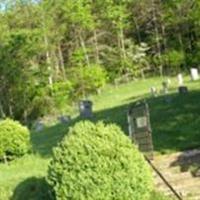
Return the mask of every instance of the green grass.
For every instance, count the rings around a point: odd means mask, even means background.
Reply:
[[[149,88],[152,86],[158,86],[161,90],[161,84],[162,80],[158,78],[154,78],[146,80],[133,82],[116,87],[108,86],[103,90],[101,95],[91,97],[94,103],[94,121],[102,120],[108,123],[112,122],[118,124],[123,129],[126,134],[128,133],[126,115],[129,105],[137,100],[145,98],[149,104],[150,110],[153,135],[154,148],[156,153],[169,153],[186,149],[190,149],[200,147],[200,119],[199,115],[200,111],[200,106],[199,102],[200,96],[200,82],[190,82],[188,77],[185,83],[188,87],[190,92],[185,95],[178,95],[176,87],[178,85],[173,77],[172,81],[174,86],[166,97],[161,95],[156,98],[151,98],[149,94]],[[32,187],[32,183],[37,183],[40,188],[40,180],[43,182],[46,175],[53,148],[60,141],[67,132],[69,126],[59,125],[48,127],[43,131],[38,133],[32,132],[31,135],[31,139],[33,147],[33,153],[8,164],[0,164],[0,200],[7,200],[11,197],[17,200],[24,200],[18,197],[19,192],[25,190],[29,193],[31,191],[37,193],[37,188]],[[77,118],[72,121],[71,125],[81,119]],[[44,197],[30,198],[32,199],[44,199]],[[25,188],[29,185],[29,189]]]
[[[149,88],[154,85],[161,88],[161,79],[150,79],[143,81],[123,85],[115,89],[112,88],[107,90],[100,96],[94,98],[96,114],[96,120],[102,119],[106,122],[114,122],[121,126],[125,133],[128,133],[128,129],[126,114],[128,109],[133,102],[145,98],[149,105],[150,111],[151,122],[153,133],[152,132],[154,147],[156,153],[170,153],[200,147],[200,119],[199,115],[200,111],[200,106],[199,102],[200,96],[200,81],[195,82],[191,82],[187,76],[185,83],[188,87],[190,93],[183,95],[179,95],[177,91],[177,83],[176,79],[172,78],[172,82],[169,94],[167,95],[159,95],[155,98],[152,98],[149,93]]]

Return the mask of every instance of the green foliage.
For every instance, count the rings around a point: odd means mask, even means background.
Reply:
[[[81,67],[77,67],[73,69],[72,69],[70,78],[72,82],[73,88],[73,94],[74,98],[81,98],[85,97],[91,93],[95,93],[105,85],[107,79],[107,75],[105,70],[104,70],[102,66],[96,65],[91,65],[89,66]]]
[[[80,122],[70,129],[68,134],[56,149],[54,149],[53,159],[49,166],[48,181],[55,191],[56,199],[61,200],[71,199],[74,200],[80,199],[85,200],[102,199],[106,200],[115,199],[123,199],[144,200],[148,199],[152,188],[152,178],[150,170],[142,155],[138,152],[137,148],[133,146],[131,142],[116,125],[104,125],[102,122],[95,124],[85,121],[87,122]]]
[[[49,95],[49,90],[46,88],[37,88],[37,90],[32,101],[30,105],[29,112],[29,120],[33,120],[38,118],[36,117],[40,117],[43,116],[51,111],[54,105],[53,100]]]
[[[0,115],[3,116],[9,116],[16,119],[25,121],[26,119],[31,117],[32,113],[33,102],[37,95],[38,91],[35,91],[41,88],[41,79],[35,77],[39,74],[44,75],[37,65],[36,65],[33,60],[30,64],[30,59],[33,59],[38,56],[38,51],[41,50],[40,45],[41,41],[38,38],[40,34],[36,31],[28,31],[22,30],[9,34],[7,42],[2,44],[2,50],[0,53],[0,79],[2,83],[0,91],[0,104],[2,109]],[[6,81],[3,80],[6,79]]]
[[[12,119],[7,119],[0,122],[0,160],[5,159],[3,158],[11,159],[22,156],[23,155],[27,153],[31,149],[30,138],[30,134],[28,129],[20,124],[19,122],[11,120]]]
[[[184,53],[185,52],[180,51],[172,50],[163,55],[163,59],[168,63],[169,63],[170,67],[175,71],[178,72],[181,68],[180,69],[181,65],[185,64],[184,63],[184,58],[185,60]]]
[[[57,82],[53,84],[52,93],[53,93],[52,95],[54,103],[53,107],[57,109],[56,110],[62,113],[65,113],[70,111],[70,106],[72,101],[73,91],[72,83],[70,81],[67,81],[63,82]],[[69,105],[68,107],[65,105]]]
[[[71,98],[76,101],[82,96],[86,96],[95,91],[107,81],[113,81],[124,77],[129,81],[128,77],[132,78],[145,77],[145,73],[165,75],[166,72],[175,73],[180,70],[186,70],[192,67],[198,67],[200,55],[199,34],[200,30],[199,15],[200,3],[196,1],[186,1],[180,0],[174,1],[120,0],[77,0],[75,5],[74,0],[38,1],[31,0],[15,1],[6,0],[1,5],[0,16],[1,20],[0,29],[0,80],[1,84],[0,91],[0,117],[8,117],[27,122],[52,112],[49,108],[53,108],[59,112],[65,112],[72,104]],[[61,96],[51,92],[55,86],[64,84],[69,81],[73,84],[69,91],[73,92],[68,101],[68,95]],[[100,65],[106,72],[110,80],[105,80],[102,72],[94,67],[94,71],[87,68]],[[92,75],[101,77],[93,77]]]

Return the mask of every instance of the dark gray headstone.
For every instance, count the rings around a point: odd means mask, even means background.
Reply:
[[[71,119],[72,118],[68,115],[62,115],[58,117],[59,122],[65,124],[69,123]]]
[[[185,86],[181,86],[178,88],[179,94],[187,94],[188,92],[188,88]]]
[[[136,104],[132,105],[129,109],[127,115],[128,119],[129,131],[129,136],[132,141],[137,145],[139,150],[145,154],[149,159],[153,159],[153,145],[151,131],[150,116],[148,104],[145,102],[137,102]]]
[[[91,118],[93,117],[92,106],[93,105],[92,101],[86,100],[82,100],[84,101],[80,101],[79,104],[79,108],[80,116],[84,118]]]

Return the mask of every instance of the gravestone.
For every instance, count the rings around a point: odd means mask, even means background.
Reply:
[[[179,86],[183,86],[184,82],[183,81],[183,77],[181,73],[179,73],[177,77],[178,83]]]
[[[167,79],[168,87],[171,85],[171,80],[169,78]]]
[[[169,86],[167,81],[163,81],[162,83],[163,89],[163,93],[166,94],[168,93]]]
[[[190,69],[191,75],[191,80],[194,81],[199,80],[199,78],[198,69],[194,68],[192,68]]]
[[[157,95],[157,91],[156,86],[155,88],[154,86],[150,88],[150,90],[152,97],[156,97]]]
[[[66,124],[70,122],[71,118],[69,115],[62,115],[58,117],[59,122],[63,124]]]
[[[93,117],[92,106],[93,105],[92,101],[87,100],[83,100],[79,102],[79,107],[80,117],[87,118],[91,118]]]
[[[179,86],[178,90],[179,92],[179,94],[187,94],[188,92],[188,88],[185,86]]]
[[[43,123],[40,121],[36,121],[34,125],[34,130],[38,132],[42,131],[45,127],[44,123]]]
[[[130,107],[128,111],[127,117],[128,117],[129,132],[129,136],[132,141],[137,145],[139,150],[146,156],[150,159],[153,159],[153,145],[151,131],[150,119],[149,110],[148,106],[146,102],[137,102],[137,103]]]

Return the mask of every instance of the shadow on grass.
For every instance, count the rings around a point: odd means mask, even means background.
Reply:
[[[153,131],[153,139],[155,147],[155,150],[161,152],[159,153],[164,153],[172,151],[180,151],[192,149],[200,147],[200,119],[199,115],[200,111],[200,104],[198,103],[200,98],[200,91],[192,91],[185,95],[173,94],[169,95],[152,99],[148,99],[150,110],[152,127]]]
[[[51,188],[46,181],[45,178],[41,178],[31,177],[18,184],[18,186],[16,187],[12,197],[11,196],[11,200],[55,200],[55,198],[52,192]]]
[[[199,115],[200,111],[200,103],[198,103],[200,98],[200,91],[192,91],[187,94],[183,95],[175,94],[171,94],[154,98],[146,98],[147,103],[148,102],[150,110],[151,122],[153,133],[152,132],[153,138],[154,148],[156,152],[163,153],[168,153],[178,151],[186,150],[195,148],[200,147],[200,119]],[[127,134],[128,132],[127,116],[126,116],[128,108],[131,104],[124,104],[124,105],[97,112],[95,115],[96,120],[102,120],[108,123],[115,123],[121,127],[123,131]],[[139,99],[134,97],[132,100],[133,102]],[[143,95],[139,98],[142,99]]]
[[[162,153],[167,153],[186,150],[195,148],[200,147],[200,119],[199,115],[200,111],[200,103],[198,103],[200,99],[200,91],[191,91],[187,94],[183,95],[175,94],[171,94],[154,98],[146,98],[147,103],[148,102],[150,110],[151,121],[153,133],[152,132],[154,147],[155,151]],[[57,145],[67,133],[70,126],[72,126],[77,122],[81,120],[80,118],[75,118],[70,124],[66,125],[59,124],[53,127],[48,128],[41,132],[36,133],[32,133],[32,138],[31,136],[34,151],[44,156],[51,156],[52,152],[52,148]],[[101,120],[107,123],[114,123],[120,126],[125,133],[128,134],[127,113],[128,109],[131,104],[125,103],[123,105],[99,111],[94,113],[94,118],[91,120],[95,122]],[[139,99],[143,99],[146,95],[144,96],[131,98],[131,101],[134,102]]]
[[[74,125],[76,122],[80,121],[80,118],[76,118],[69,123],[67,124],[57,124],[57,125],[45,128],[44,130],[39,132],[34,132],[34,130],[31,134],[31,140],[33,148],[33,152],[35,153],[39,153],[41,155],[45,157],[48,157],[52,155],[52,153],[53,147],[57,146],[57,145],[63,138],[68,132],[70,127]]]

